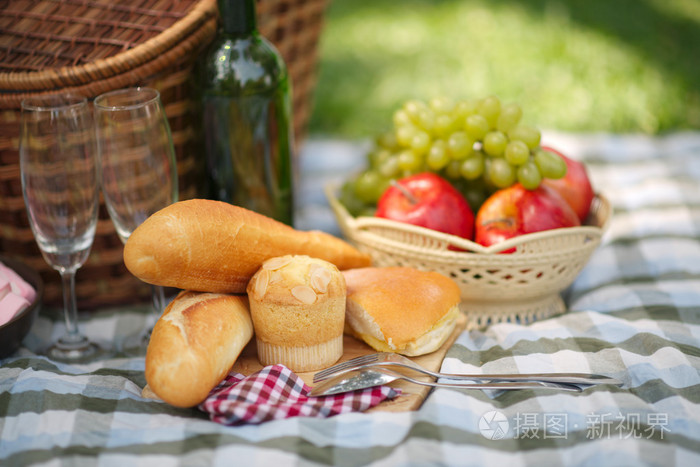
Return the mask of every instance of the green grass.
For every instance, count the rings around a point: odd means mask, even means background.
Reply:
[[[681,129],[700,129],[700,0],[332,0],[328,6],[320,49],[319,75],[309,133],[355,138],[371,137],[390,126],[392,112],[408,99],[441,96],[457,98],[497,95],[503,102],[518,102],[524,110],[523,121],[543,129],[589,132],[593,131],[661,133]]]

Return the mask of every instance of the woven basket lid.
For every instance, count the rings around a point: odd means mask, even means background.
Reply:
[[[164,0],[146,3],[142,0],[39,0],[30,2],[5,2],[0,17],[0,92],[24,92],[41,91],[86,85],[99,80],[105,80],[152,63],[202,28],[204,23],[215,20],[217,12],[216,0]]]

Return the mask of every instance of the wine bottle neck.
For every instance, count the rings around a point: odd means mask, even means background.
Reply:
[[[220,21],[221,27],[225,33],[232,34],[246,34],[253,33],[257,29],[256,20],[255,0],[218,0],[218,5],[220,16]]]

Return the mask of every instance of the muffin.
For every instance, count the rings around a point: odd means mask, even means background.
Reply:
[[[336,362],[343,355],[343,336],[346,301],[346,288],[345,279],[336,266],[323,260],[303,255],[287,255],[268,259],[249,281],[247,289],[256,338],[258,358],[262,365],[282,364],[296,372],[312,371],[327,367]]]

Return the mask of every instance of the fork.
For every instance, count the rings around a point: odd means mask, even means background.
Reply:
[[[555,390],[577,392],[582,392],[582,388],[572,384],[538,381],[514,381],[467,383],[455,383],[426,381],[415,379],[390,369],[387,366],[367,366],[357,369],[348,369],[336,374],[314,386],[308,395],[313,397],[337,394],[387,384],[397,380],[404,380],[414,384],[432,387],[467,389],[515,390],[526,389]]]
[[[434,372],[399,354],[388,352],[381,352],[361,356],[338,364],[316,373],[313,378],[314,383],[322,381],[337,374],[358,369],[379,366],[396,366],[410,369],[437,378],[442,378],[456,380],[483,381],[536,381],[571,384],[595,385],[600,384],[622,385],[622,382],[614,378],[596,374],[572,373],[525,374],[451,374]]]

